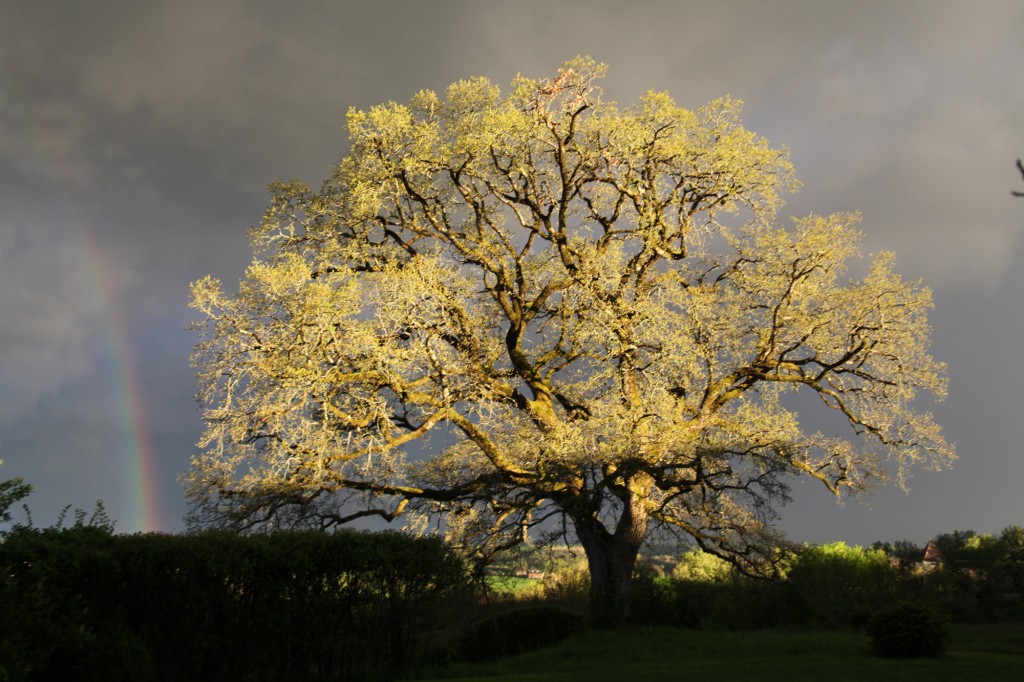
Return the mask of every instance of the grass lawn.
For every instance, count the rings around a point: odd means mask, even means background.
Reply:
[[[958,680],[1024,680],[1024,624],[1008,625],[954,626],[953,639],[944,657],[936,659],[897,660],[876,658],[870,652],[867,635],[831,632],[751,632],[693,631],[658,628],[620,631],[590,631],[559,646],[486,664],[462,665],[440,670],[422,671],[421,675],[407,679],[438,679],[522,681],[567,680],[625,680],[635,682],[650,680],[756,680],[760,682],[805,680],[899,682]]]

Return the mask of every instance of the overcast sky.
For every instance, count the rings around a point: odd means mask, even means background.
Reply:
[[[783,214],[861,210],[867,251],[894,250],[901,273],[935,289],[934,354],[949,364],[950,396],[933,409],[960,454],[951,472],[916,472],[907,495],[892,487],[872,494],[868,506],[837,506],[824,490],[800,484],[780,523],[795,541],[861,543],[905,538],[920,543],[954,528],[993,532],[1024,521],[1024,463],[1019,435],[1024,416],[1024,268],[1024,200],[1010,196],[1024,185],[1013,161],[1024,154],[1024,3],[1017,1],[751,2],[508,2],[428,1],[321,2],[0,0],[0,459],[0,480],[21,476],[36,487],[29,501],[36,525],[50,525],[66,503],[88,509],[102,498],[119,531],[180,530],[185,504],[179,482],[201,430],[188,356],[195,338],[189,331],[188,284],[207,273],[237,283],[251,256],[245,230],[260,219],[271,180],[298,177],[318,186],[346,149],[346,109],[408,99],[420,88],[442,89],[457,79],[483,74],[505,88],[515,75],[546,76],[579,53],[609,64],[604,97],[628,105],[648,90],[665,90],[688,109],[727,94],[745,101],[746,126],[790,150],[803,190],[791,198]]]

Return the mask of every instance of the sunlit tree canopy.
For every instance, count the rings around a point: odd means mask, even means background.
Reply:
[[[909,465],[943,466],[954,456],[930,415],[919,410],[922,393],[941,398],[945,391],[944,366],[929,355],[929,290],[894,273],[892,254],[878,254],[851,274],[847,265],[859,257],[858,215],[844,214],[777,221],[782,196],[798,187],[787,153],[740,125],[741,102],[725,98],[690,111],[654,91],[627,108],[603,101],[595,84],[605,67],[580,57],[548,79],[517,78],[506,96],[485,79],[461,80],[441,95],[421,91],[408,102],[348,113],[350,151],[318,192],[298,182],[277,183],[265,219],[251,234],[256,257],[235,294],[210,277],[193,284],[193,306],[202,313],[195,352],[206,430],[186,482],[194,522],[248,530],[286,526],[332,527],[368,515],[391,519],[437,518],[452,541],[482,558],[526,539],[535,527],[582,542],[589,560],[595,598],[620,609],[638,546],[651,531],[675,532],[753,572],[770,554],[772,513],[796,477],[813,478],[838,495],[905,472]],[[843,420],[843,430],[820,428],[797,417],[800,393],[813,397]]]

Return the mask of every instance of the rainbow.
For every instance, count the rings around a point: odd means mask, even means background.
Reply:
[[[38,112],[21,86],[16,62],[0,47],[0,93],[6,92],[8,101],[17,108],[29,127],[33,150],[62,188],[69,215],[68,226],[81,243],[87,272],[96,285],[92,289],[98,297],[103,317],[104,341],[114,360],[114,384],[116,388],[120,427],[119,460],[123,462],[128,476],[124,484],[131,490],[132,519],[116,519],[118,531],[157,531],[163,529],[154,452],[146,418],[145,401],[137,370],[138,365],[117,294],[117,287],[109,275],[112,271],[97,237],[84,200],[82,184],[75,174],[59,145],[50,125]]]
[[[88,222],[81,222],[83,240],[86,246],[91,274],[97,283],[97,291],[101,294],[106,341],[115,358],[114,372],[122,434],[121,458],[128,466],[133,512],[132,529],[148,532],[162,530],[161,514],[154,452],[147,424],[144,395],[137,371],[138,365],[117,296],[117,289],[106,274],[111,270]]]

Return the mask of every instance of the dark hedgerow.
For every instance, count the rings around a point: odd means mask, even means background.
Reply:
[[[949,634],[946,621],[942,616],[926,605],[914,602],[902,602],[881,610],[874,615],[867,627],[867,633],[872,639],[871,644],[875,653],[881,657],[899,658],[938,657],[943,653],[949,640]]]
[[[142,534],[118,537],[102,529],[77,527],[60,530],[21,529],[6,536],[0,547],[0,682],[47,680],[169,682],[184,680],[230,681],[313,680],[319,681],[382,678],[417,662],[430,632],[448,625],[439,618],[442,602],[466,584],[463,563],[438,538],[413,538],[396,533],[326,533],[296,531],[250,536],[213,532],[191,535]]]

